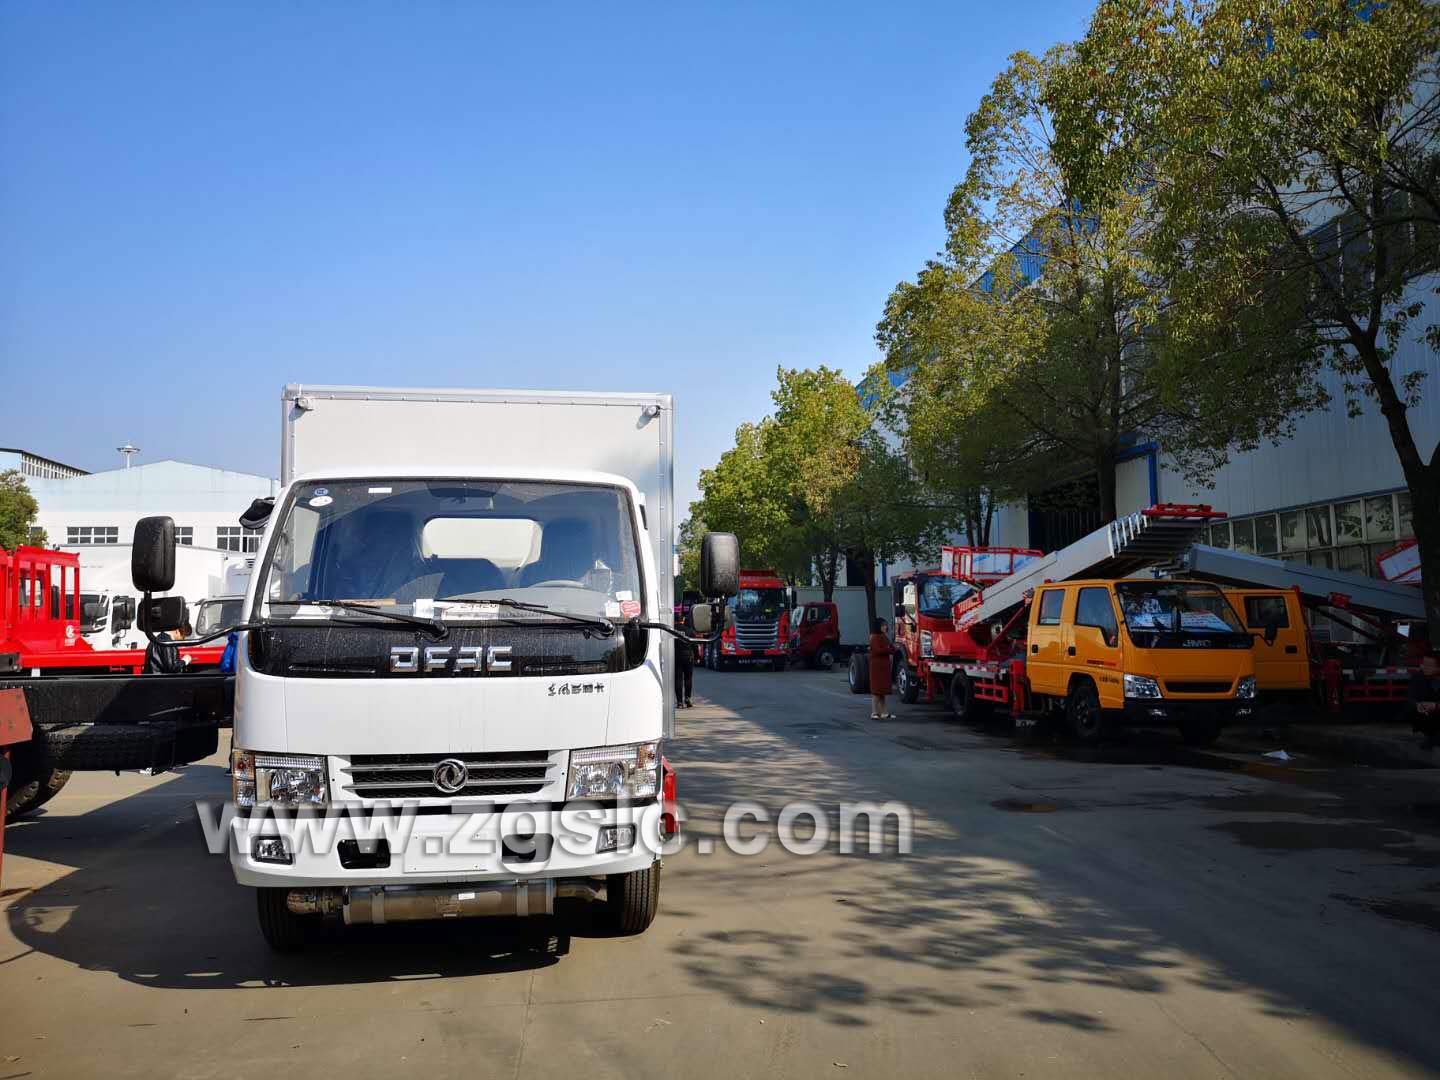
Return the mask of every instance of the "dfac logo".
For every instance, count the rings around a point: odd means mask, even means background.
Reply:
[[[468,769],[465,763],[458,759],[451,758],[440,761],[435,767],[433,777],[435,787],[444,794],[455,794],[459,792],[465,787],[468,780]]]
[[[392,646],[390,652],[390,671],[395,673],[444,672],[455,675],[465,672],[483,672],[487,674],[507,673],[512,671],[511,646],[493,646],[427,646],[422,650],[416,646]]]

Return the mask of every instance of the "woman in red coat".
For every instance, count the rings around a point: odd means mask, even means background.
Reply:
[[[884,618],[876,618],[869,641],[869,685],[873,700],[872,719],[894,719],[893,714],[885,713],[885,697],[891,690],[894,648],[887,635],[888,626]]]

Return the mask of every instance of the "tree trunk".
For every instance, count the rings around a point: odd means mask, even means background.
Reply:
[[[1411,479],[1408,485],[1412,502],[1413,521],[1422,576],[1421,585],[1422,595],[1429,631],[1430,648],[1440,648],[1440,478],[1437,474],[1436,465],[1424,468],[1425,476]]]
[[[823,553],[819,561],[819,570],[824,601],[828,603],[833,602],[834,592],[837,578],[839,553],[838,549],[832,546]]]
[[[863,555],[863,578],[866,597],[868,623],[872,629],[877,618],[876,601],[876,589],[875,558],[873,552],[865,551]]]

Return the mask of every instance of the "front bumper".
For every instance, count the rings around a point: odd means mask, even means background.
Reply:
[[[1156,699],[1127,699],[1123,711],[1123,721],[1126,726],[1146,726],[1180,724],[1188,719],[1203,717],[1214,718],[1222,727],[1247,723],[1254,716],[1256,703],[1253,699],[1239,700],[1234,698],[1211,700],[1160,698]]]
[[[278,818],[269,814],[234,818],[229,837],[229,858],[237,884],[256,887],[297,888],[310,886],[411,885],[457,882],[512,881],[518,878],[595,877],[644,869],[661,857],[661,802],[653,800],[623,807],[580,804],[555,809],[523,804],[474,804],[446,813],[371,813],[371,807],[337,804],[330,813]],[[604,853],[597,850],[601,827],[634,825],[634,846]],[[256,837],[282,837],[292,860],[288,865],[256,860],[254,852]],[[385,840],[389,865],[345,866],[366,860],[378,840]]]

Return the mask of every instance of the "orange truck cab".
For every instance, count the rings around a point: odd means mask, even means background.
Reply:
[[[1074,736],[1087,741],[1099,738],[1107,728],[1125,724],[1178,727],[1187,742],[1200,745],[1213,742],[1224,725],[1252,716],[1256,691],[1254,639],[1221,589],[1208,582],[1148,579],[1070,580],[1036,587],[1024,639],[1024,672],[1030,709],[1062,716]]]
[[[1307,598],[1297,589],[1226,587],[1225,593],[1255,639],[1256,675],[1261,704],[1317,704],[1334,715],[1355,708],[1399,709],[1408,701],[1409,680],[1412,672],[1411,641],[1398,631],[1399,621],[1349,607],[1346,597],[1335,594],[1324,599]],[[1353,632],[1349,641],[1330,640],[1324,631],[1337,626]]]

